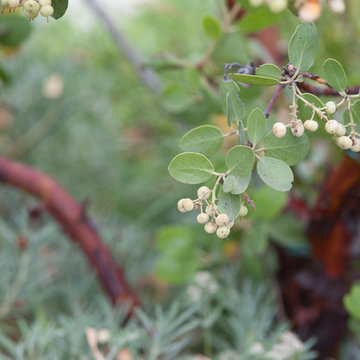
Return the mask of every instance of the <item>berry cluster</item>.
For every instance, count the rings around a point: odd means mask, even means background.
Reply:
[[[200,212],[197,217],[197,223],[204,225],[204,229],[206,233],[211,234],[215,233],[221,239],[227,238],[230,233],[230,229],[234,226],[234,221],[229,219],[229,216],[225,213],[219,213],[219,208],[214,199],[210,201],[210,196],[212,192],[207,186],[201,186],[197,192],[198,197],[195,201],[189,198],[180,199],[177,204],[178,210],[184,213],[200,209]],[[242,205],[240,209],[239,216],[243,217],[247,215],[248,211],[246,206]],[[205,207],[205,212],[203,212],[203,207]]]
[[[319,126],[317,121],[313,119],[314,115],[317,114],[322,119],[326,121],[325,128],[326,132],[334,136],[335,143],[342,149],[346,150],[350,149],[355,152],[360,152],[360,142],[359,135],[351,129],[350,134],[347,135],[347,130],[345,126],[337,121],[328,117],[336,112],[338,106],[332,101],[328,101],[323,108],[318,108],[314,107],[313,112],[313,117],[303,123],[302,121],[296,118],[296,114],[297,104],[290,107],[295,110],[292,114],[294,117],[292,121],[287,125],[277,121],[273,126],[273,132],[274,136],[281,138],[285,136],[288,126],[295,137],[301,137],[304,133],[305,129],[311,132],[315,132]]]
[[[53,15],[54,9],[51,4],[51,0],[4,0],[3,5],[3,9],[9,9],[9,11],[14,10],[19,7],[23,7],[24,13],[26,17],[30,20],[32,20],[37,17],[39,13],[43,16],[48,18],[48,17]]]

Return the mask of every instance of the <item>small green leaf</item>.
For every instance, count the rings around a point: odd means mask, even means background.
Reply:
[[[223,187],[223,191],[225,192],[229,192],[235,195],[237,195],[243,193],[247,188],[250,182],[251,178],[251,174],[248,175],[244,177],[241,177],[233,175],[228,175],[224,180]]]
[[[254,217],[261,219],[271,219],[277,216],[286,204],[288,196],[288,193],[284,192],[280,192],[273,189],[267,186],[262,186],[251,194],[251,198],[254,202],[256,206],[256,211],[254,211]]]
[[[350,313],[350,315],[356,319],[360,320],[360,284],[356,284],[352,286],[350,293],[345,295],[343,299],[346,310]]]
[[[279,80],[269,77],[260,76],[256,75],[250,75],[233,73],[229,73],[228,76],[232,79],[237,81],[243,83],[250,85],[266,86],[270,86],[279,84]]]
[[[281,69],[275,65],[273,64],[264,64],[262,65],[256,69],[256,75],[264,77],[275,78],[273,79],[280,80],[281,78]]]
[[[231,80],[223,80],[220,86],[220,92],[221,102],[223,110],[227,117],[229,125],[230,127],[231,122],[243,122],[245,115],[245,110],[244,105],[241,101],[239,96],[240,90],[238,86],[235,81]]]
[[[310,143],[308,138],[305,134],[300,137],[295,137],[288,131],[283,138],[276,138],[272,132],[267,135],[264,139],[265,156],[275,158],[285,162],[289,165],[292,166],[302,160],[306,157],[310,150]]]
[[[261,7],[251,9],[246,13],[245,17],[241,19],[238,23],[239,28],[243,31],[247,33],[251,33],[266,28],[271,25],[275,23],[282,15],[282,13],[275,13],[270,10],[268,6],[259,6]]]
[[[342,66],[337,60],[333,59],[327,59],[324,63],[323,67],[324,65],[325,78],[328,82],[336,91],[341,92],[345,91],[347,84],[347,78],[344,70]]]
[[[311,23],[303,23],[298,26],[295,31],[290,40],[288,51],[289,57],[290,60],[297,70],[301,72],[307,71],[314,63],[317,51],[318,43],[318,32],[315,25]]]
[[[234,195],[228,192],[228,193],[224,192],[222,188],[218,194],[219,202],[218,200],[219,208],[220,213],[225,213],[229,216],[230,220],[235,220],[237,217],[239,213],[241,206],[241,196],[239,195]]]
[[[255,156],[251,148],[247,146],[238,145],[233,147],[227,152],[226,161],[226,165],[231,174],[236,175],[242,177],[248,176],[251,172],[255,161]]]
[[[266,184],[276,190],[281,191],[288,191],[291,189],[294,178],[291,168],[284,162],[280,160],[274,158],[268,157],[260,158],[257,164],[257,171],[259,176],[263,181]]]
[[[54,10],[54,12],[52,16],[54,19],[58,19],[62,17],[65,13],[68,7],[68,0],[52,0],[51,5],[53,6]]]
[[[213,39],[216,39],[220,37],[221,35],[221,28],[219,23],[217,19],[209,15],[205,16],[204,16],[202,20],[202,24],[205,32],[207,36]]]
[[[308,106],[306,106],[304,102],[299,99],[298,101],[299,111],[299,118],[303,120],[304,121],[311,119],[313,110]],[[310,93],[306,93],[302,95],[304,99],[319,108],[322,108],[324,105],[322,101],[316,96]],[[319,116],[315,113],[315,115],[313,119],[320,122],[320,123],[324,121],[325,120],[321,120]]]
[[[178,181],[183,183],[190,184],[198,184],[206,181],[210,179],[213,174],[214,169],[213,165],[208,158],[201,154],[192,152],[187,152],[179,154],[173,158],[170,164],[168,169],[171,176]]]
[[[0,45],[11,47],[16,47],[20,45],[30,34],[32,30],[32,26],[26,18],[22,16],[13,15],[11,16],[6,16],[0,17]]]
[[[189,151],[198,152],[206,154],[213,154],[217,152],[221,149],[223,142],[223,135],[220,129],[214,126],[210,125],[202,125],[191,130],[184,135],[180,141],[181,148],[185,151]]]
[[[258,144],[260,140],[264,137],[266,129],[266,121],[264,113],[261,109],[257,108],[250,113],[247,124],[248,137],[254,146]]]

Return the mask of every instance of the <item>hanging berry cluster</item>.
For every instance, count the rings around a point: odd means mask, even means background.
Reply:
[[[7,9],[10,11],[17,9],[19,7],[23,7],[24,15],[30,20],[35,19],[39,14],[47,18],[53,15],[54,9],[52,5],[51,0],[4,0],[2,4],[3,10]]]

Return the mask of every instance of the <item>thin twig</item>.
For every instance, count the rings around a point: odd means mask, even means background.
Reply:
[[[287,85],[283,84],[280,84],[270,100],[264,112],[266,118],[268,118],[277,99],[280,94],[285,87]]]

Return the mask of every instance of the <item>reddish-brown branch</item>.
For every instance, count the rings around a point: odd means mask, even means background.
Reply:
[[[302,92],[312,93],[313,95],[320,96],[339,96],[338,92],[332,88],[327,87],[325,88],[313,86],[303,82],[304,83],[298,83],[298,86]],[[348,88],[346,89],[346,93],[350,95],[355,95],[359,93],[360,87],[360,86],[353,86],[355,87]]]
[[[54,217],[71,239],[79,245],[96,271],[103,288],[114,303],[122,302],[128,303],[132,311],[139,303],[136,294],[132,292],[125,279],[123,271],[114,261],[109,250],[102,241],[91,221],[87,216],[83,206],[79,204],[57,183],[49,176],[28,166],[8,159],[0,156],[0,182],[15,187],[35,196],[42,201],[47,211]]]

